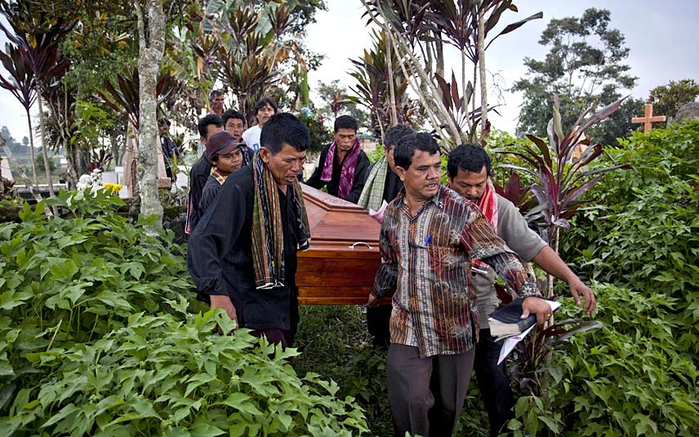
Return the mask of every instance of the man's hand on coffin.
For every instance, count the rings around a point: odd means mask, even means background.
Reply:
[[[365,307],[375,307],[379,305],[379,298],[374,295],[370,293],[367,303],[366,302]]]
[[[210,295],[211,307],[214,308],[220,308],[224,309],[229,317],[236,322],[236,327],[238,324],[236,310],[229,297],[225,295]]]

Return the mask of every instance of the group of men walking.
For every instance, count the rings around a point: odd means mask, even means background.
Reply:
[[[322,149],[319,162],[307,183],[372,211],[383,209],[380,238],[381,262],[367,305],[368,325],[378,344],[388,346],[388,394],[396,435],[451,436],[462,408],[474,366],[489,416],[492,436],[498,434],[512,416],[513,401],[509,380],[497,360],[499,346],[489,332],[486,317],[498,304],[493,285],[496,272],[523,301],[524,316],[534,313],[540,325],[551,316],[550,306],[540,297],[532,272],[524,262],[534,261],[544,270],[567,282],[578,305],[584,297],[584,310],[589,313],[595,309],[595,295],[531,229],[512,203],[496,194],[489,179],[492,162],[483,148],[464,144],[452,150],[447,163],[449,186],[441,185],[441,150],[432,135],[401,124],[387,130],[384,138],[385,156],[371,166],[357,139],[358,123],[348,115],[335,119],[334,141]],[[228,128],[228,119],[211,114],[201,119],[198,128],[207,153],[192,168],[190,184],[188,265],[200,297],[257,335],[285,347],[291,346],[298,324],[298,292],[295,281],[297,253],[310,245],[310,234],[299,178],[311,139],[307,128],[296,116],[278,112],[272,101],[264,101],[257,111],[259,133],[247,131],[241,137]],[[379,298],[393,291],[392,306],[378,306]]]

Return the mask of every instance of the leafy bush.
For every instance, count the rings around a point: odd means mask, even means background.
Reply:
[[[699,388],[696,383],[699,372],[692,358],[682,350],[677,334],[684,327],[673,320],[672,313],[676,311],[678,301],[663,293],[651,294],[647,290],[637,291],[599,283],[594,285],[598,298],[599,308],[596,318],[605,324],[605,328],[580,336],[571,337],[570,346],[556,355],[542,376],[548,381],[542,395],[521,397],[516,404],[516,414],[519,420],[512,421],[509,426],[516,431],[515,435],[626,436],[694,436],[699,432]]]
[[[186,434],[213,435],[358,435],[368,431],[362,411],[352,405],[353,399],[336,400],[337,386],[311,374],[299,379],[287,361],[295,352],[279,352],[269,358],[274,349],[240,330],[228,338],[213,334],[217,325],[227,332],[229,320],[212,312],[196,316],[188,308],[201,304],[186,298],[194,295],[184,259],[185,248],[173,243],[171,231],[150,237],[144,230],[150,219],[142,219],[134,224],[114,212],[124,203],[104,190],[91,189],[75,193],[62,192],[51,203],[72,218],[46,217],[42,202],[33,211],[26,203],[20,215],[22,223],[0,224],[0,403],[0,429],[10,434],[91,435],[99,434],[138,435]]]
[[[299,379],[287,360],[297,354],[292,350],[283,351],[265,342],[259,348],[258,339],[243,330],[231,336],[211,335],[218,326],[227,331],[232,329],[233,322],[220,310],[212,310],[202,315],[188,315],[185,322],[171,315],[151,316],[141,313],[132,315],[125,327],[110,333],[92,345],[78,344],[69,349],[55,349],[30,355],[31,360],[40,367],[55,369],[51,377],[39,387],[21,390],[10,411],[11,417],[3,425],[10,433],[35,428],[38,421],[42,430],[52,435],[229,435],[233,436],[272,435],[357,435],[367,431],[362,411],[352,406],[353,399],[338,400],[333,397],[339,388],[333,383],[326,383],[313,373]]]
[[[647,136],[637,133],[621,143],[623,147],[612,155],[614,160],[629,160],[634,167],[633,171],[610,173],[594,193],[608,206],[605,210],[588,211],[586,218],[579,220],[565,246],[568,257],[581,256],[589,275],[600,280],[620,284],[630,284],[631,288],[649,293],[663,293],[677,302],[671,316],[686,329],[680,338],[680,347],[695,354],[699,351],[697,339],[699,335],[699,242],[699,153],[696,146],[699,142],[699,120],[686,125],[654,130]]]

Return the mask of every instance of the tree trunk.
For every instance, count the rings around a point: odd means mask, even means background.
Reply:
[[[54,190],[52,182],[51,172],[49,163],[48,152],[48,147],[45,130],[45,126],[46,122],[43,110],[42,99],[40,92],[37,101],[38,99],[40,118],[40,127],[42,139],[42,151],[43,159],[45,167],[45,173],[47,178],[47,182],[49,191],[49,196],[54,198]]]
[[[29,130],[30,146],[31,170],[32,168],[33,183],[34,187],[38,188],[38,184],[36,171],[36,167],[34,149],[34,145],[33,132],[30,113],[27,109],[27,118]]]
[[[392,61],[391,45],[390,43],[386,45],[387,55],[387,66],[389,74],[388,81],[389,85],[390,103],[390,112],[391,126],[394,126],[398,124],[398,119],[397,115],[396,106],[399,103],[396,101],[395,88],[394,86],[395,82]],[[385,36],[390,39],[392,36],[389,32]]]
[[[157,180],[157,121],[157,99],[156,84],[165,44],[165,17],[161,0],[146,0],[145,16],[139,0],[134,0],[138,21],[139,43],[139,57],[138,61],[139,75],[139,138],[138,167],[137,171],[139,192],[141,200],[141,213],[145,216],[156,215],[157,221],[148,231],[153,234],[162,229],[163,209],[159,199]]]
[[[478,36],[477,41],[478,59],[478,63],[480,74],[481,104],[481,127],[483,133],[487,130],[488,117],[487,90],[485,56],[484,35],[484,14],[485,12],[483,3],[481,0],[478,13]]]

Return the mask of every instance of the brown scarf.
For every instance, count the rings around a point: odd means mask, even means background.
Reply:
[[[264,163],[257,152],[253,157],[254,197],[252,232],[252,252],[256,286],[265,289],[284,285],[285,271],[284,261],[283,234],[284,225],[282,221],[278,188],[271,172]],[[310,244],[310,236],[308,220],[299,182],[295,180],[294,184],[287,189],[287,196],[292,196],[292,203],[295,209],[296,221],[295,225],[299,243],[297,250],[307,250]]]

